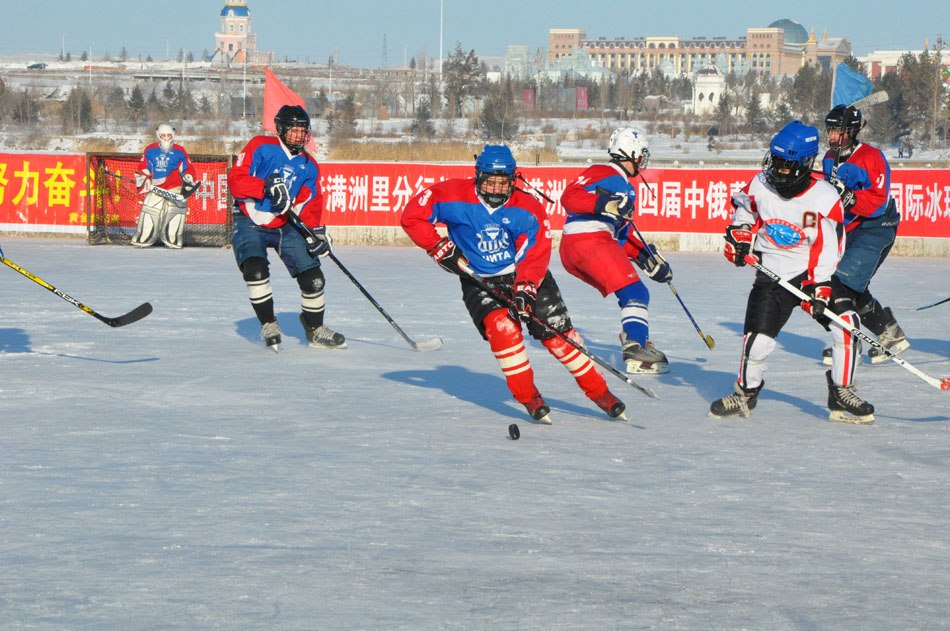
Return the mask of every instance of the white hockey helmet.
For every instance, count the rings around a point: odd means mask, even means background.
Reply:
[[[639,171],[647,168],[650,156],[648,140],[641,130],[625,127],[614,131],[609,140],[608,153],[612,161],[618,162],[631,161],[636,165],[636,170]]]
[[[174,129],[170,124],[164,123],[159,125],[156,131],[156,135],[158,139],[160,147],[164,150],[169,150],[172,146],[174,138]]]

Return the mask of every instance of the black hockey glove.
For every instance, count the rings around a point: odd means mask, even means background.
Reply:
[[[270,200],[271,204],[271,211],[277,214],[284,214],[291,208],[291,200],[289,191],[282,177],[278,174],[272,174],[266,178],[264,186],[264,192],[265,198]]]
[[[856,196],[854,190],[846,186],[844,182],[836,177],[832,177],[827,181],[830,183],[836,188],[841,199],[844,210],[849,211],[857,202]]]
[[[656,246],[652,244],[648,244],[641,249],[634,261],[652,280],[662,283],[666,283],[672,281],[672,272],[668,262],[656,251]]]
[[[726,259],[739,268],[746,265],[744,257],[751,253],[755,235],[751,230],[751,226],[747,224],[741,224],[739,225],[731,225],[726,228],[725,237],[725,241],[723,253]]]
[[[426,253],[438,264],[444,269],[449,272],[460,276],[464,274],[459,265],[468,266],[468,262],[461,250],[456,245],[450,238],[444,237],[431,249]]]
[[[187,173],[182,179],[181,194],[183,198],[187,200],[190,196],[194,194],[200,186],[200,183],[195,182],[194,177]]]
[[[830,331],[830,319],[824,315],[832,296],[832,291],[830,282],[814,283],[803,285],[802,289],[804,293],[808,294],[810,300],[802,301],[801,306],[807,313],[826,329]]]
[[[630,195],[623,193],[611,193],[602,189],[598,189],[598,195],[595,207],[595,211],[600,214],[605,214],[617,219],[626,220],[632,220],[635,213],[635,207],[634,198]]]
[[[537,299],[537,288],[533,282],[527,281],[519,281],[514,284],[513,291],[513,300],[509,311],[512,318],[526,322],[530,322],[534,311]]]
[[[327,231],[327,226],[320,226],[310,230],[315,238],[307,238],[307,249],[312,258],[314,256],[319,256],[323,257],[328,255],[331,251],[332,239]]]

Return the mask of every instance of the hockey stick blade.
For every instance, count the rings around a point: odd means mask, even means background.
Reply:
[[[850,106],[859,109],[866,108],[878,104],[886,102],[889,100],[889,96],[887,92],[882,90],[882,91],[875,92],[856,101],[850,104]]]
[[[950,297],[944,299],[931,304],[919,307],[915,310],[919,311],[931,308],[945,303],[950,302]]]
[[[440,349],[443,345],[443,341],[441,337],[436,337],[419,341],[413,341],[411,344],[414,350],[421,352],[431,352]]]
[[[127,313],[114,318],[107,317],[92,311],[87,312],[101,321],[114,328],[122,327],[140,320],[152,313],[153,309],[152,305],[147,302],[140,305]]]

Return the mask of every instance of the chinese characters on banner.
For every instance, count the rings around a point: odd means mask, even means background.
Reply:
[[[54,154],[0,154],[0,228],[26,231],[41,226],[50,231],[82,232],[86,225],[86,159],[84,155]],[[394,163],[343,163],[325,162],[320,164],[320,179],[325,205],[324,222],[331,226],[398,226],[401,212],[411,198],[438,180],[474,176],[474,166]],[[720,234],[731,216],[730,196],[757,172],[753,169],[650,169],[644,172],[647,182],[637,179],[638,199],[637,226],[645,232],[705,233]],[[902,214],[899,236],[950,238],[950,170],[943,169],[892,170],[891,191]],[[584,169],[584,165],[527,167],[519,169],[529,184],[556,202],[567,185]],[[201,193],[189,202],[189,212],[202,212],[204,223],[226,223],[226,181],[224,176],[203,178]],[[557,204],[543,203],[551,219],[552,229],[562,229],[565,211]],[[132,190],[121,194],[134,195]]]

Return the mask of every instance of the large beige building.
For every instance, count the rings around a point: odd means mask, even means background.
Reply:
[[[697,37],[688,39],[677,36],[648,36],[635,38],[589,39],[583,29],[550,29],[548,61],[553,62],[575,50],[582,50],[588,53],[593,62],[621,75],[647,71],[662,70],[680,75],[691,75],[707,66],[714,65],[726,72],[752,72],[778,76],[793,75],[806,63],[830,69],[851,55],[851,42],[844,38],[829,38],[826,34],[817,39],[800,25],[790,20],[780,20],[764,28],[748,28],[745,37],[731,39],[724,37]]]

